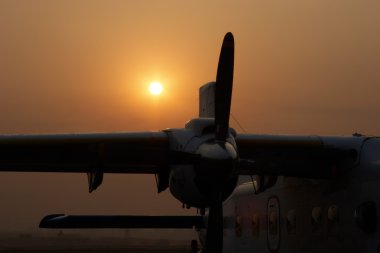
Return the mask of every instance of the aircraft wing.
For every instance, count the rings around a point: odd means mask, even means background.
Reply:
[[[163,132],[137,132],[133,133],[78,134],[40,135],[0,135],[0,171],[21,172],[81,172],[87,173],[89,185],[89,191],[91,192],[101,185],[103,178],[103,173],[122,173],[153,174],[157,174],[157,180],[158,192],[160,192],[168,186],[169,160],[169,141],[167,135]]]
[[[338,176],[346,170],[352,168],[358,161],[358,156],[364,138],[358,137],[330,137],[308,136],[288,136],[240,134],[235,139],[239,152],[239,156],[242,161],[238,171],[239,175],[257,175],[280,176],[287,176],[307,178],[329,178]]]
[[[100,169],[106,173],[157,173],[160,168],[166,166],[168,161],[169,142],[166,134],[162,132],[138,132],[134,133],[76,134],[42,135],[0,135],[0,171],[39,172],[90,172],[96,169]]]
[[[170,161],[169,138],[165,132],[133,132],[131,133],[72,134],[44,135],[0,135],[0,171],[28,172],[92,172],[99,169],[105,173],[121,173],[156,174],[169,166]],[[358,152],[363,138],[353,137],[330,140],[317,136],[302,136],[238,134],[235,140],[239,151],[239,155],[242,160],[249,160],[254,162],[254,166],[241,164],[239,171],[239,175],[265,174],[297,176],[308,177],[310,171],[319,171],[322,177],[328,176],[328,171],[314,168],[336,167],[349,157],[353,157],[353,152]],[[350,146],[344,145],[345,142],[350,142]]]

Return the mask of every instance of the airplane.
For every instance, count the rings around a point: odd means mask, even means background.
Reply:
[[[307,252],[380,252],[380,232],[378,228],[378,208],[380,200],[379,182],[380,178],[380,138],[357,134],[347,137],[238,134],[229,124],[234,68],[234,36],[228,32],[224,38],[218,64],[216,81],[201,86],[199,96],[199,117],[188,121],[183,128],[149,132],[41,135],[0,135],[0,171],[17,172],[54,172],[87,173],[90,193],[102,184],[104,173],[128,173],[151,174],[156,175],[157,191],[161,192],[169,188],[172,195],[186,207],[195,207],[201,212],[198,216],[121,216],[73,215],[55,214],[44,217],[40,223],[40,228],[197,228],[202,253],[241,252]],[[249,176],[250,181],[238,184],[240,176]]]

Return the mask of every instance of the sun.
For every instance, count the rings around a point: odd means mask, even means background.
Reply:
[[[149,87],[149,90],[152,95],[157,96],[161,94],[163,90],[163,87],[161,83],[157,81],[155,81],[151,83]]]

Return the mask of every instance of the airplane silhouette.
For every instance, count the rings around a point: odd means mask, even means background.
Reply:
[[[380,175],[379,165],[380,142],[377,138],[358,135],[349,137],[293,136],[238,134],[229,124],[234,66],[234,36],[227,32],[223,41],[217,70],[216,81],[206,84],[200,88],[199,103],[199,117],[188,121],[184,128],[149,132],[87,134],[35,135],[0,135],[0,171],[87,173],[90,193],[101,185],[104,173],[135,173],[156,175],[158,193],[169,188],[173,196],[186,206],[201,209],[201,216],[83,216],[56,214],[47,216],[41,220],[40,227],[51,228],[198,228],[204,253],[235,252],[330,252],[367,250],[371,252],[380,252],[376,220],[377,196],[376,183]],[[252,182],[238,186],[238,178],[243,175],[252,176]]]

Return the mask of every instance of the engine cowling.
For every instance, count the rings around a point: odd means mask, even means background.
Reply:
[[[166,131],[169,137],[171,149],[177,155],[185,155],[186,159],[179,159],[187,161],[182,164],[176,164],[171,166],[169,184],[170,190],[173,196],[180,201],[188,206],[202,208],[209,207],[210,203],[215,199],[216,194],[221,194],[221,197],[224,201],[232,192],[236,186],[238,178],[236,171],[239,159],[236,144],[234,140],[234,130],[230,129],[230,137],[225,141],[217,141],[215,138],[215,122],[213,118],[197,118],[188,122],[185,129],[170,129]]]
[[[223,143],[219,143],[212,140],[200,144],[194,153],[200,156],[192,165],[177,165],[172,167],[170,175],[170,190],[173,196],[186,205],[199,208],[209,207],[210,203],[212,202],[216,192],[220,192],[224,201],[230,195],[237,185],[238,176],[235,172],[238,162],[238,155],[234,143],[227,142]]]

